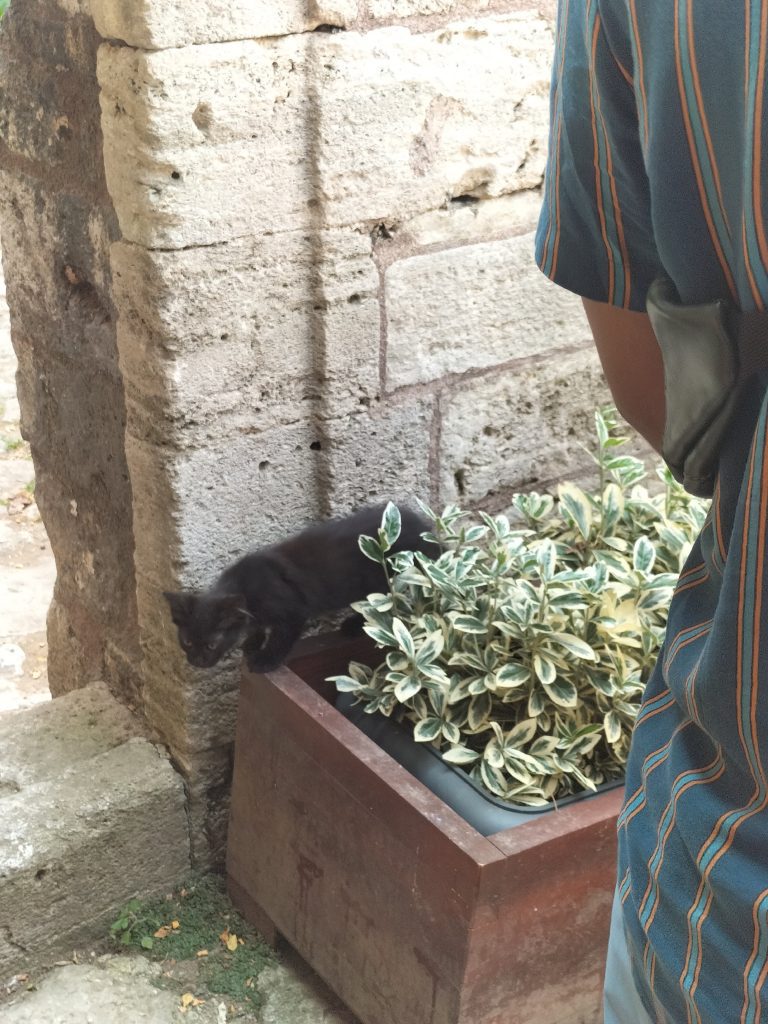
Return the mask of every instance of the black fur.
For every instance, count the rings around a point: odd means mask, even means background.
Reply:
[[[364,556],[357,545],[360,534],[376,536],[385,506],[365,508],[345,518],[319,523],[282,542],[253,551],[228,567],[207,591],[166,593],[181,645],[191,665],[209,668],[240,644],[251,671],[269,671],[282,664],[301,635],[308,620],[343,608],[373,592],[384,591],[386,583],[381,566]],[[418,550],[436,556],[437,548],[421,539],[421,535],[430,525],[413,511],[403,508],[401,534],[393,550]],[[354,617],[344,625],[351,629]]]

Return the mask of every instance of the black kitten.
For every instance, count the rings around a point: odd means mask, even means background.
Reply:
[[[239,644],[252,671],[270,671],[283,663],[310,618],[339,610],[371,593],[384,591],[386,584],[381,566],[366,557],[359,549],[358,537],[363,534],[375,537],[380,526],[384,505],[360,510],[347,518],[319,523],[278,544],[255,550],[228,567],[208,590],[193,592],[165,593],[183,650],[192,666],[209,668]],[[430,525],[412,510],[401,509],[401,532],[393,551],[416,550],[436,556],[438,549],[420,536]]]

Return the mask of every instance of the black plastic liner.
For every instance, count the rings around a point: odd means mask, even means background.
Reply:
[[[557,801],[557,805],[538,808],[512,805],[488,793],[460,767],[447,763],[432,746],[414,741],[411,728],[378,713],[366,714],[361,704],[355,704],[353,694],[338,693],[334,706],[380,747],[482,835],[487,836],[530,821],[542,815],[622,786],[624,780],[616,780],[599,786],[595,793],[586,792],[566,797]]]

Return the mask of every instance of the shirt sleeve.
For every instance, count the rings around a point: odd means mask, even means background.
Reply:
[[[648,287],[661,270],[654,239],[649,184],[644,158],[643,128],[637,100],[638,90],[631,47],[617,56],[596,0],[561,0],[558,17],[550,103],[550,136],[543,205],[536,238],[536,259],[541,270],[554,282],[586,298],[633,310],[644,310]]]

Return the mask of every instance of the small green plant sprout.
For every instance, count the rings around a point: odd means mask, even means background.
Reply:
[[[448,762],[461,766],[493,795],[516,804],[538,806],[622,776],[641,695],[663,640],[667,609],[678,574],[706,516],[705,504],[687,495],[665,468],[659,470],[660,486],[654,494],[647,488],[644,462],[620,450],[627,440],[618,435],[613,412],[596,413],[598,486],[592,494],[571,483],[562,483],[555,494],[518,494],[512,502],[515,524],[506,515],[472,515],[452,505],[438,515],[422,505],[443,552],[434,560],[420,553],[389,553],[399,534],[399,512],[389,504],[376,538],[360,538],[361,551],[384,566],[388,592],[370,595],[354,607],[364,616],[366,632],[385,653],[377,668],[351,663],[347,674],[332,677],[339,691],[352,693],[368,713],[379,712],[411,723],[415,741],[432,744]]]
[[[133,899],[123,907],[110,929],[111,940],[118,946],[140,951],[154,960],[193,960],[198,964],[200,981],[210,991],[256,1006],[261,1002],[256,980],[262,968],[274,962],[274,956],[255,931],[233,908],[227,897],[222,879],[214,874],[189,882],[168,896],[145,900]]]

